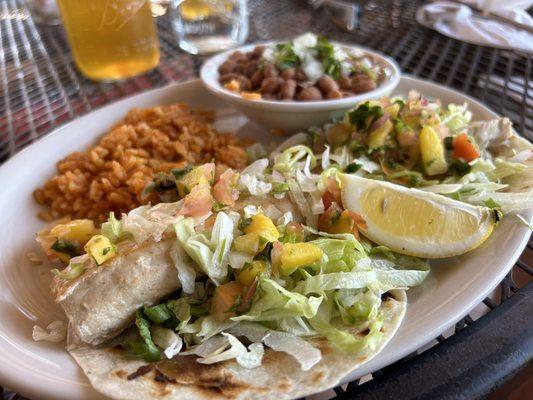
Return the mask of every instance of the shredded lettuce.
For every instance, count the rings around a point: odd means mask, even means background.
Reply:
[[[105,236],[113,243],[117,243],[121,239],[122,235],[122,227],[120,222],[115,217],[114,212],[110,212],[108,221],[102,224],[101,229],[101,233]]]
[[[261,295],[255,300],[251,308],[247,313],[231,318],[234,321],[275,321],[282,318],[300,316],[307,318],[312,318],[316,313],[319,306],[323,299],[323,296],[313,296],[307,297],[299,293],[290,291],[286,289],[272,279],[261,277],[258,284],[258,290]]]
[[[181,284],[183,292],[187,294],[193,293],[195,286],[196,273],[195,269],[194,264],[190,263],[183,248],[175,242],[172,247],[170,251],[170,255],[173,262],[178,272],[178,278]]]
[[[370,271],[338,272],[326,274],[321,274],[310,277],[298,283],[295,290],[298,292],[306,295],[311,294],[322,294],[326,291],[337,289],[359,289],[364,288],[372,284],[379,284],[388,290],[398,288],[407,288],[421,284],[429,272],[429,270],[392,270],[388,271],[372,270]]]
[[[180,352],[183,346],[183,341],[181,337],[172,330],[157,325],[153,325],[151,329],[151,333],[153,341],[156,345],[163,349],[163,352],[168,359],[171,359]]]
[[[297,145],[289,148],[283,151],[280,155],[276,157],[273,168],[276,171],[283,173],[288,174],[292,173],[297,166],[297,163],[301,162],[305,158],[309,157],[310,163],[310,168],[312,169],[316,166],[317,160],[313,152],[309,147],[302,145]]]
[[[73,280],[77,278],[82,275],[85,271],[85,267],[83,263],[70,263],[68,267],[63,270],[53,269],[51,271],[54,275],[62,279],[69,280]]]
[[[453,104],[449,104],[444,112],[443,119],[442,117],[441,123],[448,127],[452,132],[457,132],[463,129],[467,128],[472,118],[472,114],[467,108],[467,103],[461,105]]]
[[[228,263],[229,253],[233,239],[234,223],[232,219],[224,212],[218,212],[210,239],[204,234],[194,232],[194,220],[191,218],[186,218],[179,221],[174,225],[178,241],[185,251],[196,263],[216,284],[220,284],[226,279],[228,272]]]
[[[311,325],[317,332],[325,337],[338,348],[348,352],[359,352],[366,348],[374,349],[383,335],[380,330],[383,324],[383,317],[380,315],[370,322],[368,327],[369,333],[362,337],[355,335],[336,326],[332,322],[332,315],[333,303],[331,299],[322,304],[316,316],[309,321]]]
[[[136,314],[135,324],[137,327],[141,340],[134,340],[127,342],[129,350],[138,357],[150,362],[159,361],[161,356],[158,348],[153,341],[150,330],[151,324],[142,311],[138,310]]]
[[[270,331],[263,340],[266,345],[276,351],[284,352],[294,357],[301,367],[302,371],[307,371],[321,360],[321,354],[320,350],[316,348],[309,342],[299,337],[286,332]]]

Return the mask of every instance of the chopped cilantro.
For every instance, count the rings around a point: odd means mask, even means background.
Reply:
[[[239,230],[244,231],[246,227],[250,225],[252,223],[252,219],[250,218],[242,217],[239,222],[238,226]]]
[[[405,106],[405,102],[401,99],[396,99],[394,102],[394,104],[398,104],[400,108],[400,112]]]
[[[189,165],[188,165],[183,168],[179,169],[179,168],[172,169],[171,172],[175,179],[175,180],[179,180],[180,179],[193,169],[193,166]]]
[[[282,70],[295,67],[299,65],[299,59],[294,51],[292,43],[288,42],[289,43],[281,43],[276,45],[276,66]]]
[[[109,252],[110,250],[111,252],[111,247],[105,247],[102,252],[102,256],[103,254],[104,256],[108,254]]]
[[[462,176],[470,172],[471,168],[471,167],[468,163],[463,160],[457,159],[459,160],[453,160],[450,165],[450,170],[454,173],[460,176]]]
[[[51,247],[52,250],[69,255],[70,257],[74,257],[78,255],[78,251],[75,245],[71,242],[67,240],[61,240],[57,239]]]
[[[265,246],[263,250],[257,254],[254,258],[256,260],[265,260],[270,261],[270,253],[272,249],[273,246],[271,242],[268,242]]]
[[[381,107],[377,105],[373,106],[370,106],[370,102],[367,101],[359,106],[348,114],[349,119],[352,124],[358,129],[356,130],[361,130],[370,126],[373,121],[383,116],[383,111]]]
[[[450,151],[453,150],[453,137],[451,136],[447,136],[449,137],[444,138],[444,143],[445,149]]]
[[[346,166],[345,171],[347,173],[354,173],[358,171],[362,166],[362,165],[355,162],[353,162]]]
[[[488,199],[484,201],[485,206],[486,206],[492,209],[501,209],[501,205],[494,200],[495,199],[489,198]]]
[[[317,51],[318,55],[322,62],[324,69],[325,73],[335,79],[339,79],[341,72],[341,64],[339,60],[335,58],[335,51],[334,47],[325,36],[319,35],[317,38],[317,43],[314,49]]]
[[[285,182],[273,182],[272,187],[272,192],[276,194],[287,192],[289,188],[288,189],[288,184]]]

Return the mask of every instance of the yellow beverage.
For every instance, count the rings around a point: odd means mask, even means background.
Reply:
[[[88,77],[97,80],[113,80],[127,78],[147,71],[153,68],[158,64],[160,55],[156,29],[154,21],[151,15],[149,0],[58,0],[62,18],[75,61],[80,70]]]
[[[233,7],[233,0],[183,0],[180,4],[180,12],[183,18],[190,21],[201,20],[205,19],[214,15],[222,15],[231,14]]]

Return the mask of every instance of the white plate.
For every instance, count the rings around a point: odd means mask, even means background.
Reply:
[[[0,384],[31,398],[60,400],[101,398],[90,386],[78,367],[63,349],[61,344],[35,343],[31,339],[32,325],[37,324],[44,326],[54,320],[63,318],[61,310],[52,302],[48,289],[50,274],[45,268],[32,265],[26,257],[28,251],[37,251],[33,236],[45,225],[36,216],[38,209],[32,197],[32,191],[54,173],[55,162],[75,150],[81,150],[95,142],[96,138],[124,116],[131,107],[145,107],[182,101],[219,111],[219,126],[236,130],[246,124],[240,131],[265,142],[273,139],[247,124],[245,118],[225,106],[223,102],[208,94],[198,80],[154,90],[122,100],[83,117],[61,128],[25,149],[0,167],[0,226],[2,230],[0,247]],[[443,261],[434,266],[429,277],[422,286],[409,291],[409,305],[406,317],[399,331],[387,347],[374,359],[343,380],[351,380],[387,365],[405,356],[433,339],[477,305],[504,277],[516,261],[527,242],[530,232],[513,217],[507,217],[499,225],[490,239],[478,249],[462,257]],[[409,89],[415,89],[448,102],[462,103],[467,100],[476,120],[490,119],[497,116],[478,102],[461,94],[429,82],[403,77],[397,90],[398,94],[406,94]]]

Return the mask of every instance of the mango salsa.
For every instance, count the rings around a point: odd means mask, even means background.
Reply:
[[[50,234],[57,236],[58,239],[64,240],[68,240],[72,242],[75,242],[81,246],[82,246],[94,235],[96,230],[94,224],[93,220],[83,219],[76,219],[63,224],[56,225],[50,230]]]
[[[368,143],[370,150],[373,150],[384,146],[388,136],[392,131],[394,126],[389,118],[382,126],[376,129],[370,133]]]
[[[180,196],[184,197],[189,194],[193,187],[199,184],[207,183],[212,184],[214,179],[214,164],[205,164],[194,168],[190,171],[182,178],[176,182],[177,189]]]
[[[279,239],[280,235],[275,225],[272,220],[261,213],[259,213],[251,217],[251,223],[244,228],[244,233],[247,234],[255,232],[259,233],[261,236],[271,242]]]
[[[428,175],[436,175],[446,173],[448,169],[448,166],[445,157],[443,144],[439,136],[435,130],[428,126],[424,126],[420,134],[420,148],[423,165],[425,170]]]
[[[297,268],[309,265],[321,259],[323,255],[323,251],[318,247],[310,243],[285,243],[281,253],[279,269],[281,273],[288,275],[292,274]]]
[[[242,268],[238,274],[237,281],[241,283],[246,286],[250,286],[258,276],[264,273],[268,270],[268,265],[266,261],[257,260],[249,264],[247,264]]]
[[[216,320],[221,321],[225,320],[235,315],[235,312],[232,310],[236,305],[239,299],[243,294],[244,285],[241,282],[233,281],[216,287],[212,301],[211,309],[211,313]]]
[[[329,232],[334,234],[347,233],[353,233],[354,223],[353,219],[351,218],[348,210],[344,210],[336,221],[332,225]]]
[[[97,265],[100,265],[112,258],[116,256],[117,252],[116,246],[106,237],[102,235],[95,235],[87,242],[84,248],[87,253],[96,261]]]

